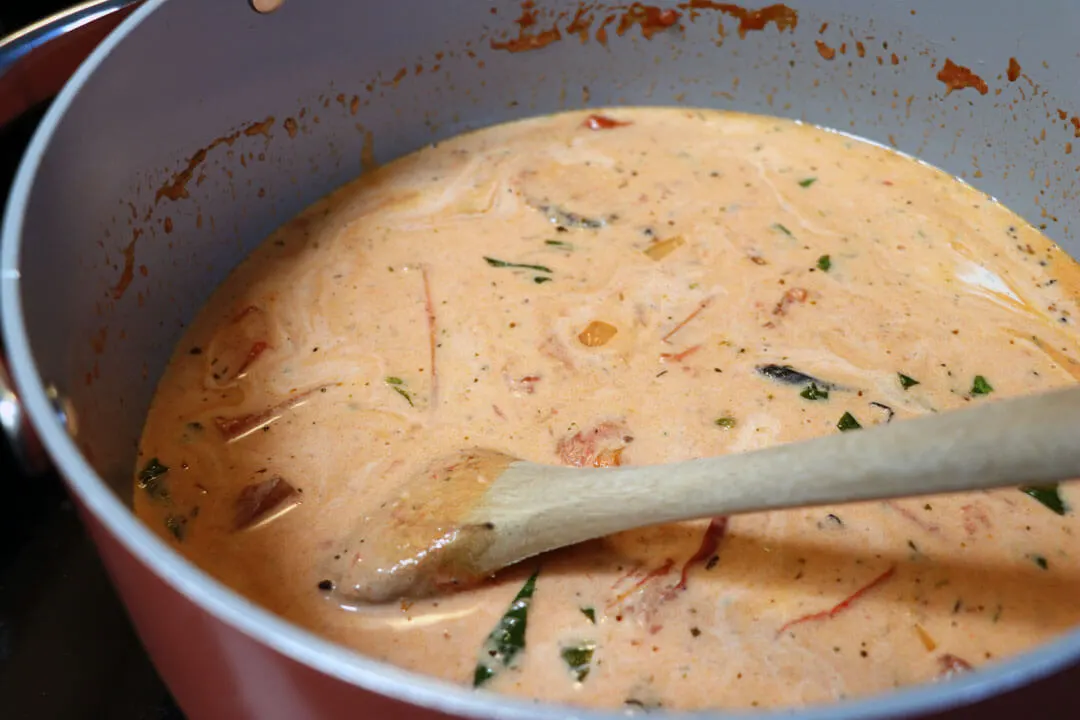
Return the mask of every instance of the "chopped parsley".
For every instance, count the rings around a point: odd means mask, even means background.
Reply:
[[[971,395],[986,395],[992,392],[994,388],[993,388],[983,375],[976,375],[974,379],[971,391]]]
[[[552,281],[553,278],[546,276],[537,276],[533,278],[534,283],[541,284]]]
[[[412,395],[408,390],[403,387],[404,382],[401,378],[394,376],[389,376],[385,378],[385,382],[393,390],[407,401],[410,407],[415,407]]]
[[[734,428],[738,422],[733,417],[727,416],[718,418],[714,421],[716,425],[723,428],[728,429]]]
[[[824,272],[828,272],[831,268],[831,260],[830,256],[826,254],[819,257],[817,261],[817,268]]]
[[[583,615],[588,619],[590,623],[595,624],[596,620],[595,608],[591,607],[586,607],[580,608]]]
[[[814,184],[818,179],[815,177],[808,177],[799,181],[798,184],[803,188],[807,188]]]
[[[1032,555],[1032,559],[1040,568],[1044,570],[1048,570],[1048,563],[1045,557],[1041,555]]]
[[[154,457],[150,459],[143,469],[138,474],[138,487],[146,491],[151,498],[157,500],[167,500],[170,496],[165,476],[169,471],[169,467],[159,462],[158,458]]]
[[[781,232],[788,236],[793,236],[792,232],[785,226],[780,223],[774,223],[772,226],[773,229]]]
[[[569,250],[573,250],[573,244],[568,242],[553,239],[549,239],[544,241],[546,245],[560,247],[565,248]]]
[[[1059,486],[1056,484],[1037,486],[1028,486],[1020,488],[1021,491],[1039,502],[1052,511],[1059,515],[1065,515],[1069,508],[1062,499],[1059,492]]]
[[[514,268],[527,269],[542,272],[550,273],[553,271],[549,268],[544,266],[511,262],[500,260],[486,256],[482,257],[490,266],[498,268]]]
[[[524,650],[528,611],[535,588],[538,571],[533,573],[524,584],[484,643],[474,673],[473,687],[478,687],[492,678],[501,670],[511,666],[518,653]]]
[[[852,430],[861,429],[861,425],[850,412],[845,412],[840,419],[837,424],[838,429],[843,432]]]
[[[897,373],[902,388],[906,390],[916,385],[920,385],[920,382],[909,376],[902,373]]]
[[[595,649],[595,643],[587,640],[576,645],[563,648],[559,653],[577,682],[583,681],[589,674],[591,662]]]
[[[816,383],[812,382],[800,393],[800,396],[808,400],[814,401],[819,400],[826,400],[829,396],[829,392],[826,388],[819,387]]]

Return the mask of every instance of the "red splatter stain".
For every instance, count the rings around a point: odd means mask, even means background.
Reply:
[[[749,10],[735,4],[712,2],[712,0],[691,0],[679,6],[686,9],[701,10],[706,9],[715,10],[738,20],[738,32],[740,37],[744,38],[748,32],[764,30],[769,24],[773,24],[780,32],[796,29],[798,22],[798,14],[794,9],[782,4],[774,4],[755,10]]]
[[[99,355],[103,353],[105,349],[108,331],[107,327],[100,327],[89,340],[94,353]]]
[[[580,7],[576,12],[572,20],[565,30],[567,35],[578,35],[583,44],[588,41],[590,28],[594,20],[593,16],[587,7]]]
[[[188,161],[185,168],[171,176],[170,180],[157,189],[155,196],[155,205],[163,199],[174,201],[190,197],[187,187],[195,172],[205,161],[210,151],[222,145],[231,146],[241,134],[246,136],[263,135],[269,138],[269,130],[275,119],[270,116],[263,121],[251,124],[238,131],[215,139],[207,145],[194,153]]]
[[[642,36],[646,39],[650,39],[657,33],[667,29],[677,23],[681,16],[679,12],[670,8],[662,10],[658,7],[644,5],[640,3],[634,3],[623,14],[619,21],[616,31],[619,36],[624,35],[633,25],[638,25],[641,29]]]
[[[522,14],[515,22],[519,28],[517,37],[501,42],[492,39],[490,45],[492,49],[515,53],[541,49],[555,42],[560,41],[562,37],[557,24],[553,24],[551,28],[538,32],[534,32],[528,29],[537,24],[537,12],[534,8],[535,4],[532,0],[527,0],[521,4]]]
[[[1010,82],[1015,82],[1020,76],[1022,69],[1015,57],[1010,57],[1007,70],[1007,77]]]
[[[819,54],[824,60],[830,61],[834,59],[836,54],[836,50],[830,47],[822,41],[818,40],[815,43]]]
[[[135,249],[138,240],[142,233],[142,229],[136,228],[133,231],[133,236],[130,242],[123,248],[122,253],[124,259],[124,263],[120,278],[116,284],[111,290],[111,295],[114,300],[118,300],[123,297],[125,292],[132,282],[134,275]]]
[[[947,58],[942,68],[936,76],[938,80],[944,83],[947,89],[946,96],[955,90],[961,90],[967,88],[973,88],[983,95],[988,94],[988,87],[985,81],[979,76],[966,67],[955,64],[952,60]]]

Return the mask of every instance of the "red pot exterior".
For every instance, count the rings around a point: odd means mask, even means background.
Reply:
[[[450,716],[390,699],[324,674],[290,659],[216,618],[169,585],[136,558],[79,502],[79,514],[89,531],[143,643],[173,695],[190,720],[213,720],[217,719],[300,720],[307,718],[391,718],[403,720],[449,720]]]

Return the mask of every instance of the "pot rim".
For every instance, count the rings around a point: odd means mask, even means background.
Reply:
[[[19,262],[25,214],[39,167],[55,131],[77,95],[115,47],[169,0],[147,0],[93,51],[60,92],[37,129],[18,168],[0,230],[0,330],[20,399],[69,489],[130,554],[156,573],[163,581],[213,617],[288,658],[344,682],[409,703],[465,717],[534,720],[624,718],[622,710],[600,711],[555,704],[542,705],[497,694],[482,693],[366,657],[295,626],[243,597],[194,566],[137,519],[84,458],[56,414],[29,347],[29,340],[22,311]],[[784,708],[751,712],[723,709],[658,713],[657,717],[718,720],[725,717],[799,717],[805,720],[866,720],[908,716],[943,710],[1003,693],[1055,672],[1080,657],[1080,627],[1051,642],[1013,658],[944,683],[922,684],[860,699],[796,709]]]

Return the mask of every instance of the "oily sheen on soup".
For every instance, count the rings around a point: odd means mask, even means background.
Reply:
[[[1066,254],[1005,207],[931,167],[857,139],[775,118],[685,109],[622,108],[547,116],[485,129],[418,151],[348,185],[281,227],[225,281],[188,329],[158,386],[140,444],[135,493],[136,513],[190,560],[239,592],[297,624],[375,658],[484,690],[592,706],[691,708],[801,705],[854,697],[970,671],[1054,637],[1079,621],[1080,563],[1075,548],[1077,490],[1071,484],[716,518],[642,529],[546,555],[463,592],[372,607],[343,606],[334,584],[349,563],[363,562],[365,518],[435,459],[475,445],[539,462],[587,465],[651,464],[755,449],[1066,385],[1080,378],[1076,265]]]

